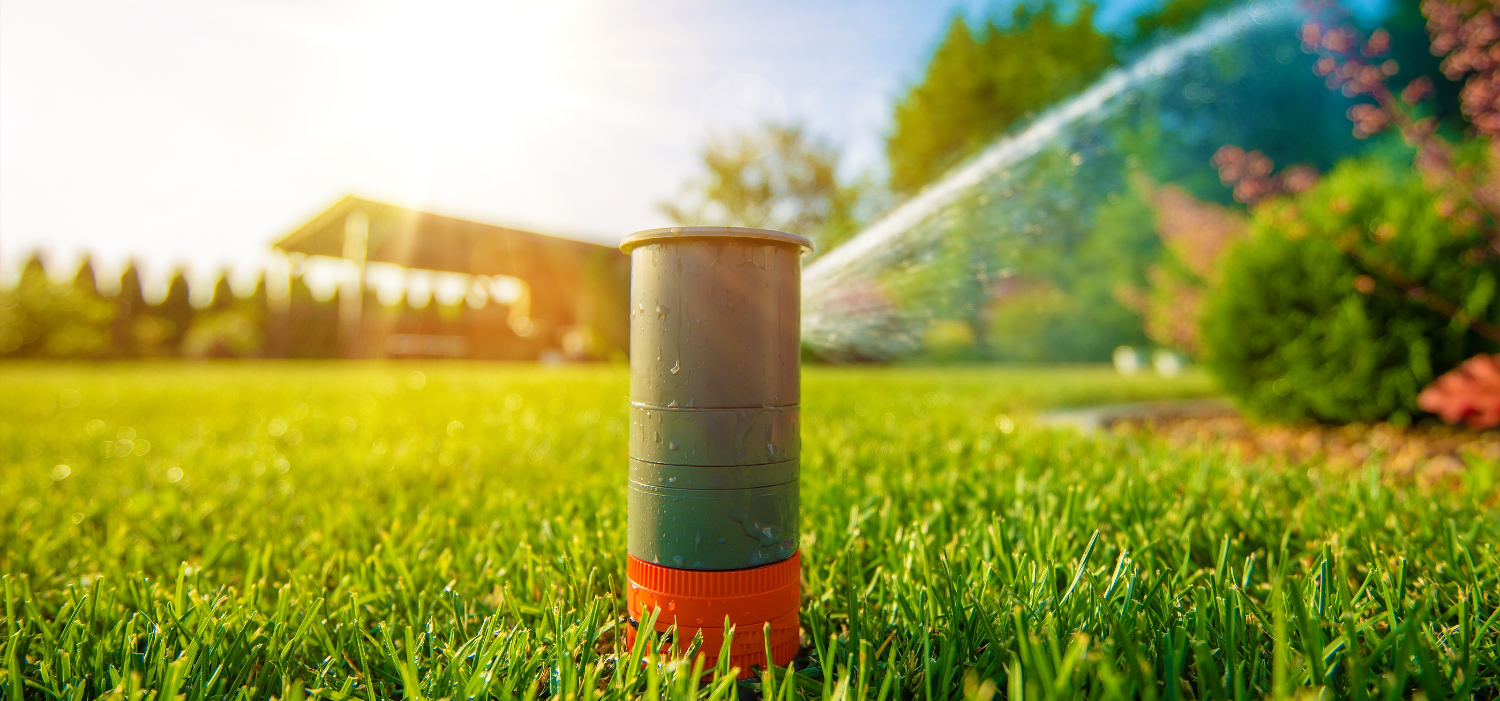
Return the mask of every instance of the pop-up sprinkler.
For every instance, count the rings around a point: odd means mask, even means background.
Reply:
[[[700,631],[703,652],[712,665],[722,648],[725,622],[737,628],[730,659],[744,677],[767,663],[763,625],[770,623],[771,663],[784,667],[797,655],[799,598],[798,511],[800,364],[800,257],[813,248],[804,237],[769,230],[717,227],[675,227],[643,231],[628,236],[620,247],[631,255],[631,412],[627,607],[633,624],[640,625],[659,607],[656,631],[677,627],[671,644],[681,652]]]

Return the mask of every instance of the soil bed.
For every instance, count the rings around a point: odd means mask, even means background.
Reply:
[[[1294,425],[1269,425],[1253,423],[1225,405],[1220,411],[1169,411],[1150,416],[1139,411],[1100,418],[1099,428],[1118,435],[1138,435],[1147,434],[1176,448],[1200,448],[1213,444],[1251,461],[1266,455],[1276,461],[1299,465],[1319,460],[1333,468],[1351,468],[1376,464],[1388,476],[1431,484],[1452,480],[1474,462],[1500,462],[1500,430],[1478,431],[1438,424],[1425,424],[1404,428],[1388,424],[1355,424],[1339,426],[1314,424]]]

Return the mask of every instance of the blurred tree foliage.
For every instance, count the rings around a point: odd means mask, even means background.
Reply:
[[[180,346],[193,322],[196,312],[191,303],[189,286],[184,271],[179,269],[174,274],[169,283],[166,298],[154,307],[152,316],[166,323],[162,341],[166,347],[174,349]]]
[[[229,284],[227,274],[221,274],[215,285],[213,299],[207,307],[196,314],[193,323],[183,338],[181,352],[185,357],[204,358],[252,357],[260,355],[265,345],[265,328],[268,315],[268,306],[263,277],[258,276],[251,294],[243,298],[237,297]]]
[[[1059,21],[1057,8],[1049,4],[1036,11],[1019,5],[1006,26],[987,20],[976,35],[962,15],[956,16],[927,66],[925,77],[908,91],[895,108],[893,130],[887,141],[890,190],[903,195],[913,194],[961,160],[973,154],[1019,120],[1081,89],[1115,62],[1111,39],[1092,27],[1093,5],[1083,4],[1070,24]]]
[[[1160,39],[1165,35],[1175,34],[1183,28],[1194,24],[1206,14],[1225,9],[1234,4],[1234,0],[1169,0],[1164,5],[1154,11],[1141,14],[1133,19],[1134,34],[1122,40],[1123,47],[1131,48]]]
[[[268,305],[263,282],[258,280],[253,293],[247,298],[236,297],[223,277],[216,283],[213,303],[201,310],[192,307],[186,276],[180,271],[174,273],[164,300],[154,305],[145,302],[138,266],[130,262],[111,296],[100,292],[92,262],[87,256],[69,281],[56,284],[48,278],[40,255],[31,256],[14,288],[0,289],[0,357],[82,359],[173,357],[247,357],[262,354]]]
[[[1076,176],[1035,189],[1076,194],[1053,201],[1031,200],[1027,213],[1034,230],[1026,244],[1013,253],[1016,277],[991,286],[988,319],[990,354],[994,360],[1022,362],[1094,362],[1106,360],[1118,345],[1148,345],[1139,314],[1119,299],[1116,288],[1142,285],[1147,268],[1159,258],[1161,246],[1153,228],[1153,212],[1142,191],[1106,167],[1093,171],[1101,180],[1081,186]],[[1062,223],[1073,220],[1043,209],[1086,207],[1085,226],[1074,228]],[[1061,166],[1038,169],[1056,176],[1068,173]],[[1080,192],[1100,193],[1096,197],[1080,196]],[[1129,165],[1119,169],[1134,172]]]
[[[119,289],[114,299],[115,311],[111,326],[111,347],[116,357],[135,357],[137,353],[135,323],[146,315],[147,306],[142,291],[139,268],[135,262],[131,261],[122,275]]]
[[[685,184],[680,201],[660,203],[660,210],[680,225],[737,226],[777,230],[803,235],[813,240],[818,251],[827,251],[853,235],[861,225],[859,209],[874,189],[867,179],[848,185],[838,182],[839,149],[827,142],[809,135],[801,125],[768,124],[757,130],[711,139],[701,150],[703,174]]]
[[[1250,238],[1234,247],[1224,260],[1221,284],[1209,294],[1201,324],[1208,366],[1253,415],[1281,421],[1409,421],[1417,412],[1416,398],[1423,386],[1476,352],[1495,350],[1498,344],[1475,333],[1472,324],[1500,325],[1499,264],[1483,257],[1486,244],[1476,223],[1443,214],[1442,195],[1426,188],[1417,172],[1386,159],[1366,157],[1345,162],[1315,187],[1297,195],[1269,201],[1256,208]]]
[[[98,297],[99,293],[96,276],[91,257],[86,254],[73,278],[73,288],[85,296]]]
[[[1121,281],[1114,291],[1115,295],[1138,313],[1144,321],[1146,333],[1156,344],[1174,349],[1196,358],[1201,352],[1198,318],[1205,293],[1219,283],[1221,259],[1232,245],[1246,236],[1248,227],[1247,217],[1237,210],[1199,201],[1178,186],[1157,186],[1144,175],[1132,180],[1132,193],[1151,209],[1147,230],[1153,230],[1161,245],[1156,248],[1154,259],[1140,257],[1133,262],[1144,267],[1149,288]],[[1124,276],[1114,275],[1114,279],[1124,281]]]
[[[0,292],[0,354],[21,357],[88,358],[99,356],[108,351],[110,338],[107,326],[114,315],[110,302],[99,297],[93,285],[91,265],[87,285],[55,284],[48,279],[40,257],[34,254],[27,262],[15,287]]]
[[[14,286],[0,288],[0,358],[92,359],[289,357],[294,358],[340,358],[337,295],[316,297],[307,285],[303,269],[292,272],[290,297],[272,311],[264,276],[258,276],[248,295],[238,296],[223,275],[213,282],[213,298],[193,300],[185,274],[175,271],[164,297],[154,305],[145,301],[138,266],[129,263],[112,294],[100,291],[88,260],[64,283],[48,278],[40,256],[32,256]],[[373,291],[367,291],[363,323],[371,354],[383,354],[390,334],[468,338],[468,358],[514,360],[533,359],[552,347],[549,340],[529,335],[520,339],[509,324],[513,304],[489,302],[479,305],[461,300],[448,306],[431,299],[407,300],[385,307]],[[608,276],[614,285],[586,302],[592,306],[586,332],[581,333],[570,358],[611,359],[619,357],[628,341],[626,314],[611,308],[628,289],[628,259],[612,255],[597,257],[590,265],[591,276]]]

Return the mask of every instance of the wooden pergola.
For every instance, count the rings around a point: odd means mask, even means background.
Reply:
[[[527,313],[540,334],[559,337],[568,329],[598,322],[601,316],[627,316],[628,309],[600,309],[599,300],[617,297],[622,284],[628,295],[628,258],[616,248],[430,213],[348,196],[272,245],[283,253],[346,259],[363,271],[367,262],[387,263],[411,269],[483,276],[508,276],[520,280],[528,289],[529,307]],[[340,345],[346,357],[358,357],[364,278],[362,271],[355,286],[341,286],[339,305]]]

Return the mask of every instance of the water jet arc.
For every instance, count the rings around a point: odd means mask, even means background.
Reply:
[[[1261,0],[1207,19],[1192,31],[1163,43],[1129,64],[1110,71],[1085,90],[1047,110],[1032,121],[1005,134],[845,242],[808,265],[803,282],[804,305],[803,336],[810,346],[829,356],[890,360],[922,351],[920,335],[925,319],[919,310],[898,309],[878,292],[880,272],[904,260],[941,249],[947,232],[941,222],[961,206],[1007,212],[1026,204],[1006,197],[974,203],[966,198],[992,182],[1012,178],[1047,150],[1076,141],[1079,134],[1120,114],[1137,91],[1178,73],[1221,48],[1262,27],[1282,26],[1301,15],[1288,0]],[[1009,260],[975,260],[987,264],[989,273],[1011,264]],[[1005,217],[1023,221],[1025,212]]]

